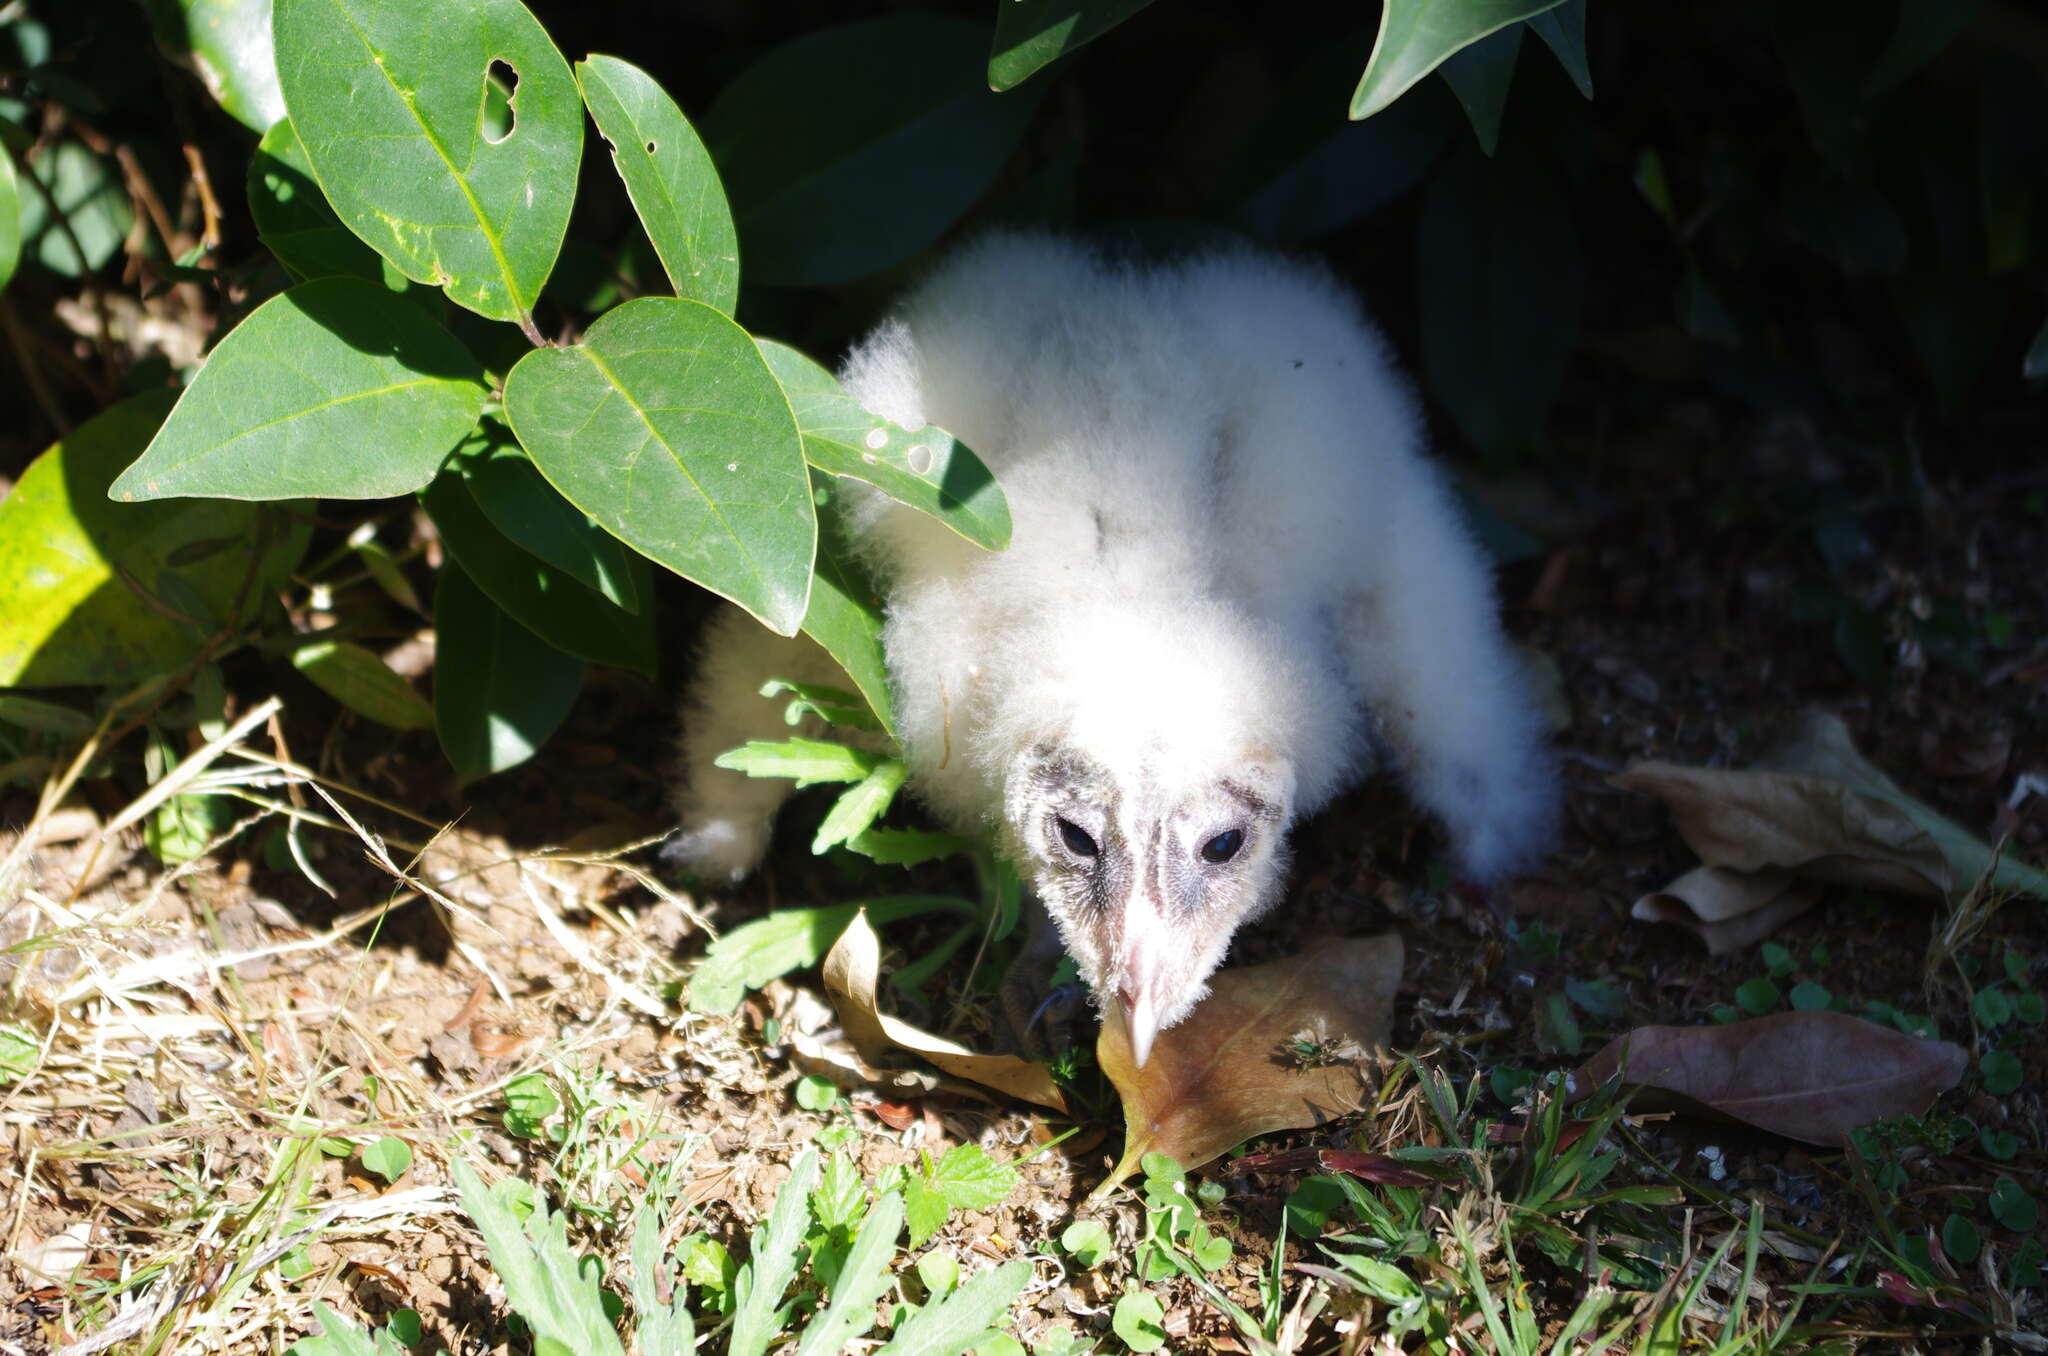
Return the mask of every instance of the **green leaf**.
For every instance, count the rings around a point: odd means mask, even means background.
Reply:
[[[1144,8],[1152,0],[999,0],[995,37],[988,63],[988,84],[999,91],[1010,90],[1050,63],[1090,42]]]
[[[972,852],[976,846],[972,839],[936,831],[871,827],[848,838],[844,844],[847,848],[883,865],[910,866]]]
[[[731,213],[711,155],[677,106],[648,74],[616,57],[593,55],[576,67],[584,102],[612,151],[613,162],[676,294],[711,306],[731,316],[739,288],[738,245]]]
[[[412,284],[345,226],[325,200],[289,119],[280,118],[263,136],[246,172],[246,188],[250,210],[263,244],[300,280],[337,275],[358,277],[385,284],[395,291]]]
[[[905,1184],[909,1247],[922,1247],[943,1227],[953,1208],[944,1195],[932,1187],[924,1178],[913,1175]]]
[[[819,1114],[830,1109],[838,1102],[838,1089],[830,1080],[816,1075],[806,1075],[796,1082],[794,1096],[799,1106],[805,1110]]]
[[[828,509],[820,524],[810,598],[801,628],[836,660],[865,699],[882,729],[893,732],[893,704],[880,636],[882,627],[879,595]]]
[[[794,779],[797,789],[828,782],[853,782],[865,780],[884,761],[881,754],[844,745],[796,737],[782,742],[751,741],[742,747],[719,755],[715,765],[754,777],[785,777]]]
[[[409,1145],[401,1139],[385,1136],[364,1147],[359,1156],[364,1168],[389,1183],[394,1183],[408,1171],[413,1161],[413,1154]]]
[[[767,1219],[752,1233],[749,1259],[736,1278],[737,1302],[726,1349],[727,1356],[760,1356],[780,1331],[778,1316],[782,1295],[796,1274],[802,1256],[800,1245],[810,1218],[808,1199],[818,1175],[817,1150],[807,1148],[792,1165],[790,1175],[780,1188]]]
[[[518,0],[442,0],[427,14],[413,5],[382,0],[277,0],[274,21],[278,74],[291,119],[327,198],[350,228],[412,280],[443,287],[456,303],[494,320],[527,320],[561,248],[575,194],[583,137],[581,102],[573,75],[541,26]],[[511,130],[495,137],[484,120],[485,94],[494,77],[516,82]]]
[[[865,482],[897,502],[927,513],[975,544],[997,550],[1007,545],[1012,528],[1007,503],[991,472],[969,449],[935,426],[909,431],[867,412],[826,369],[791,347],[768,339],[755,341],[789,401],[802,437],[804,454],[809,464],[826,473]]]
[[[654,1200],[645,1200],[634,1211],[631,1241],[631,1269],[629,1278],[637,1347],[643,1356],[691,1356],[695,1348],[695,1333],[686,1283],[674,1281],[672,1264],[664,1254],[663,1240],[665,1209]],[[659,1297],[665,1293],[671,1296],[666,1303]]]
[[[455,463],[477,505],[498,531],[517,545],[628,612],[640,614],[646,572],[644,560],[561,497],[514,444],[493,441],[480,450],[461,454]]]
[[[1746,1012],[1754,1016],[1764,1015],[1776,1010],[1782,1002],[1782,997],[1777,985],[1767,978],[1759,977],[1747,981],[1738,987],[1735,996],[1737,1004]]]
[[[1989,1194],[1988,1203],[1991,1214],[2005,1228],[2023,1235],[2032,1233],[2038,1222],[2038,1206],[2029,1193],[2012,1177],[1999,1177]]]
[[[817,1223],[824,1229],[835,1230],[851,1225],[858,1216],[866,1199],[866,1189],[858,1169],[843,1154],[834,1154],[825,1165],[812,1202]],[[825,1079],[826,1083],[836,1101],[837,1090]],[[808,1080],[799,1080],[799,1101],[803,1083]]]
[[[449,562],[440,573],[435,603],[436,651],[433,713],[439,744],[464,783],[525,762],[557,730],[573,706],[581,685],[584,662],[553,647],[496,606],[457,563]]]
[[[1977,991],[1973,996],[1971,1005],[1973,1014],[1981,1025],[1988,1027],[1997,1027],[2011,1020],[2014,1015],[2014,1005],[2009,995],[1997,988],[1985,988]]]
[[[21,225],[23,210],[20,185],[11,155],[4,145],[0,145],[0,290],[4,290],[14,274],[20,260],[22,249]]]
[[[597,1268],[584,1266],[567,1239],[565,1216],[551,1212],[538,1198],[522,1226],[501,1190],[487,1190],[468,1163],[457,1156],[449,1164],[464,1209],[484,1237],[493,1268],[504,1286],[507,1301],[531,1327],[537,1351],[543,1343],[556,1343],[577,1356],[623,1356],[623,1349],[601,1299]]]
[[[828,685],[799,683],[775,678],[763,686],[760,696],[771,699],[787,693],[791,698],[785,708],[785,724],[795,726],[807,715],[814,715],[828,723],[849,728],[879,732],[881,727],[856,693]]]
[[[1983,1054],[1979,1062],[1979,1070],[1985,1091],[1995,1096],[2005,1096],[2016,1090],[2023,1079],[2023,1067],[2017,1055],[2010,1050],[1996,1049]]]
[[[134,222],[132,206],[115,165],[78,142],[66,139],[45,148],[27,167],[46,192],[21,184],[19,234],[22,252],[49,270],[66,277],[76,277],[102,267],[121,246]],[[56,225],[50,211],[51,197],[69,232]]]
[[[1587,57],[1585,36],[1586,0],[1563,0],[1558,5],[1542,13],[1530,16],[1526,21],[1528,27],[1539,35],[1550,48],[1584,98],[1591,100],[1595,95]]]
[[[295,497],[380,498],[420,489],[479,415],[485,393],[478,364],[456,340],[409,303],[374,283],[350,277],[329,277],[301,284],[264,303],[221,341],[143,455],[117,479],[108,494],[123,501],[184,495],[249,500]]]
[[[2023,360],[2022,376],[2029,381],[2048,380],[2048,319],[2044,319],[2043,323],[2030,343]]]
[[[919,1310],[899,1325],[891,1341],[881,1348],[873,1356],[960,1356],[1006,1313],[1031,1277],[1031,1263],[1019,1259],[978,1273],[946,1297]]]
[[[890,1265],[904,1221],[903,1199],[892,1191],[881,1196],[869,1210],[831,1288],[830,1305],[809,1322],[796,1349],[796,1356],[839,1356],[873,1326],[877,1303],[894,1280]]]
[[[1491,157],[1497,148],[1501,123],[1520,48],[1523,25],[1513,23],[1454,53],[1441,64],[1441,74],[1466,112],[1483,153]]]
[[[1555,7],[1562,0],[1387,0],[1382,11],[1380,30],[1371,57],[1351,100],[1350,117],[1363,120],[1389,105],[1451,55],[1503,27]]]
[[[888,808],[908,777],[908,765],[900,759],[891,758],[882,761],[862,780],[840,796],[820,823],[812,845],[813,854],[821,854],[868,830]]]
[[[877,927],[907,917],[948,910],[969,917],[975,911],[966,901],[948,896],[900,896],[831,906],[780,910],[731,930],[712,943],[688,984],[687,1005],[694,1012],[726,1013],[735,1009],[744,993],[795,969],[818,964],[858,911],[865,908]]]
[[[572,348],[535,350],[519,361],[506,380],[505,410],[521,442],[543,474],[570,502],[639,552],[742,606],[782,635],[794,634],[805,616],[817,533],[801,442],[786,399],[747,332],[710,306],[683,299],[640,298],[609,311]]]
[[[962,1144],[950,1148],[927,1174],[927,1183],[953,1206],[965,1209],[984,1210],[1000,1203],[1015,1189],[1018,1179],[1015,1169],[994,1159],[987,1151],[976,1145]]]
[[[635,615],[509,539],[480,507],[475,492],[478,482],[463,474],[460,463],[445,470],[419,495],[450,553],[487,598],[547,645],[581,659],[628,668],[652,677],[657,667],[653,609]],[[649,581],[645,563],[621,551],[617,575],[637,597],[640,582]],[[544,481],[537,490],[561,502]]]
[[[506,1084],[504,1091],[506,1101],[505,1124],[508,1131],[522,1138],[535,1138],[539,1136],[543,1123],[560,1110],[560,1101],[544,1077],[534,1074],[517,1076]]]
[[[1114,1250],[1113,1238],[1101,1222],[1089,1220],[1072,1223],[1060,1235],[1059,1246],[1071,1256],[1075,1262],[1084,1268],[1094,1268]]]
[[[1973,1222],[1964,1215],[1952,1214],[1945,1219],[1941,1231],[1942,1250],[1952,1262],[1966,1265],[1974,1262],[1981,1251],[1981,1239]]]
[[[315,1300],[314,1312],[323,1334],[299,1339],[288,1351],[288,1356],[404,1356],[405,1348],[385,1329],[365,1330],[343,1318],[324,1302]]]
[[[1583,268],[1577,239],[1565,201],[1547,169],[1513,153],[1491,162],[1469,148],[1455,156],[1432,177],[1417,226],[1416,276],[1420,302],[1424,372],[1432,389],[1465,436],[1496,462],[1517,452],[1539,433],[1576,343]]]
[[[1022,136],[1045,86],[1007,97],[992,93],[983,77],[991,33],[983,24],[931,15],[908,14],[866,20],[808,33],[773,50],[729,83],[701,123],[720,168],[735,215],[749,282],[783,285],[835,285],[873,274],[907,259],[932,243],[983,194]]]
[[[373,721],[398,730],[423,730],[435,725],[434,707],[374,652],[351,642],[318,641],[295,648],[291,655],[293,666],[323,691],[349,709]]]
[[[0,1086],[20,1082],[35,1070],[41,1059],[41,1046],[26,1026],[14,1024],[0,1025]]]
[[[1825,987],[1810,981],[1803,981],[1793,987],[1788,996],[1790,1007],[1796,1011],[1819,1011],[1828,1009],[1833,1001],[1833,996]]]
[[[1164,1312],[1158,1300],[1147,1292],[1131,1290],[1119,1298],[1112,1315],[1112,1330],[1133,1352],[1146,1353],[1160,1350],[1165,1345]]]
[[[36,457],[0,504],[0,667],[0,687],[130,683],[180,666],[196,655],[203,638],[194,627],[174,619],[139,593],[176,579],[215,618],[228,619],[239,597],[251,613],[281,585],[305,549],[308,527],[287,524],[277,509],[195,503],[119,504],[107,498],[107,485],[138,453],[165,419],[174,397],[170,392],[154,392],[114,405]],[[192,543],[227,535],[240,545],[179,567],[169,563]],[[251,577],[249,551],[262,551]]]
[[[284,103],[276,75],[271,34],[272,0],[149,0],[144,6],[152,21],[159,44],[173,59],[192,68],[221,107],[252,131],[261,134],[284,115]]]
[[[81,738],[91,732],[95,723],[92,717],[69,706],[39,700],[11,693],[0,693],[0,723],[9,724],[24,730],[67,738]]]

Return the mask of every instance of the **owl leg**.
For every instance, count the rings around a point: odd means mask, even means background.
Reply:
[[[1559,813],[1557,776],[1523,666],[1499,625],[1489,570],[1480,550],[1463,529],[1446,494],[1427,484],[1391,520],[1394,524],[1379,587],[1352,597],[1342,618],[1344,645],[1353,673],[1400,763],[1413,798],[1443,821],[1461,872],[1483,885],[1526,866],[1548,849]]]
[[[755,778],[715,765],[718,756],[751,740],[778,741],[797,735],[816,737],[824,733],[823,723],[809,715],[794,729],[785,720],[786,699],[764,699],[759,691],[770,678],[847,687],[844,674],[825,651],[807,637],[777,636],[739,608],[722,607],[707,624],[693,680],[684,698],[679,753],[675,766],[672,799],[682,830],[662,851],[666,862],[707,882],[733,882],[744,878],[760,862],[770,839],[773,818],[794,788],[787,778]]]

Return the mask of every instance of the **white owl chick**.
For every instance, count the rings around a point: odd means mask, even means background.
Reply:
[[[935,815],[961,832],[990,831],[1033,889],[1097,999],[1122,1004],[1137,1059],[1202,997],[1236,930],[1280,898],[1290,824],[1371,771],[1379,747],[1391,749],[1413,797],[1443,821],[1462,872],[1487,882],[1530,862],[1550,841],[1558,812],[1555,773],[1518,663],[1497,622],[1488,567],[1424,452],[1418,406],[1350,295],[1321,271],[1245,249],[1156,266],[1119,263],[1065,239],[999,235],[955,253],[847,361],[843,382],[872,411],[912,429],[933,423],[954,433],[989,465],[1009,500],[1014,539],[1004,552],[984,552],[925,516],[868,492],[853,509],[854,533],[886,593],[885,649],[913,786]],[[758,862],[788,786],[715,768],[718,752],[781,731],[779,705],[756,695],[768,676],[835,680],[833,663],[810,642],[778,639],[733,609],[715,621],[686,712],[676,854],[705,874],[742,875]]]

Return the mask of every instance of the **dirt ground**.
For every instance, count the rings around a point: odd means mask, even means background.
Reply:
[[[801,823],[787,823],[770,869],[728,895],[663,889],[649,847],[601,856],[663,832],[661,750],[672,733],[669,694],[624,674],[596,678],[568,728],[530,765],[459,793],[429,739],[364,726],[259,664],[230,675],[246,701],[274,686],[286,704],[268,747],[406,813],[344,795],[335,801],[389,847],[387,868],[354,832],[308,831],[308,850],[335,897],[312,888],[259,826],[189,867],[164,871],[131,828],[100,836],[139,787],[94,778],[38,825],[25,892],[0,904],[0,964],[14,1014],[50,1037],[31,1076],[0,1090],[0,1350],[281,1350],[309,1327],[315,1298],[368,1318],[409,1306],[450,1352],[514,1349],[479,1239],[448,1201],[441,1141],[468,1128],[507,1171],[600,1202],[631,1201],[639,1171],[625,1150],[676,1160],[698,1227],[738,1247],[802,1147],[829,1124],[855,1127],[849,1148],[868,1175],[956,1142],[1022,1161],[1063,1126],[1024,1109],[947,1093],[904,1103],[864,1090],[822,1115],[796,1105],[794,1029],[826,1027],[814,972],[771,984],[729,1018],[688,1013],[674,993],[711,934],[775,908],[915,889],[971,891],[965,870],[942,866],[902,876],[804,852]],[[2048,746],[2048,530],[2039,407],[2009,420],[2010,457],[1953,481],[1932,432],[1916,460],[1849,443],[1845,434],[1705,400],[1678,404],[1629,436],[1664,449],[1653,475],[1618,454],[1567,495],[1533,471],[1488,497],[1551,544],[1502,574],[1512,630],[1548,667],[1570,797],[1565,840],[1541,871],[1483,900],[1444,882],[1435,834],[1385,782],[1362,789],[1300,828],[1289,902],[1238,940],[1235,961],[1278,959],[1321,937],[1400,930],[1408,945],[1394,1038],[1460,1080],[1498,1065],[1570,1068],[1572,1055],[1539,1047],[1539,1006],[1568,980],[1607,980],[1627,996],[1621,1016],[1587,1024],[1588,1045],[1641,1023],[1701,1024],[1762,968],[1754,949],[1716,959],[1680,930],[1630,921],[1630,904],[1692,862],[1660,806],[1607,780],[1635,759],[1740,767],[1784,718],[1813,705],[1839,713],[1867,754],[1925,802],[2036,863],[2048,858]],[[997,1210],[957,1215],[939,1240],[964,1259],[1037,1259],[1015,1330],[1026,1337],[1055,1324],[1102,1336],[1128,1270],[1065,1266],[1049,1244],[1117,1156],[1121,1128],[1099,1087],[1074,1136],[1022,1163],[1020,1188]],[[1973,1030],[1962,986],[1925,963],[1940,906],[1836,888],[1778,935],[1833,992],[1931,1015],[1943,1035],[1968,1044]],[[1723,1126],[1668,1121],[1640,1131],[1659,1166],[1716,1197],[1757,1197],[1777,1220],[1832,1239],[1865,1231],[1869,1214],[1837,1156]],[[2020,1136],[2020,1157],[1994,1166],[1972,1144],[1909,1156],[1902,1228],[1938,1227],[1948,1202],[2006,1174],[2041,1195],[2047,1058],[2036,1028],[2025,1040],[2020,1090],[1998,1099],[1965,1084],[1942,1109]],[[1218,1219],[1238,1250],[1218,1282],[1255,1307],[1289,1177],[1229,1176]],[[578,1157],[503,1129],[507,1083],[537,1069],[576,1092],[597,1141]],[[350,1156],[284,1156],[309,1135],[383,1128],[419,1146],[410,1172],[387,1184]],[[1923,1309],[1863,1304],[1854,1312],[1871,1350],[1977,1348]],[[925,1022],[987,1042],[988,986],[960,956],[942,975]],[[1165,1283],[1173,1350],[1245,1350],[1226,1320],[1183,1282]],[[2041,905],[2022,898],[1992,915],[1981,940],[2048,961]],[[1540,920],[1562,936],[1556,958],[1534,962],[1506,942],[1507,920]],[[1121,1243],[1136,1239],[1141,1212],[1126,1195],[1103,1210]],[[888,931],[885,968],[930,942],[914,924]],[[1373,1142],[1373,1126],[1354,1124],[1273,1143]],[[0,823],[28,823],[32,801],[0,806]],[[175,1284],[138,1286],[144,1260]]]

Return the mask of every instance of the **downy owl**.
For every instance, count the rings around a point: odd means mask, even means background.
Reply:
[[[1557,820],[1556,776],[1519,665],[1498,624],[1488,567],[1423,446],[1418,405],[1351,296],[1322,271],[1245,248],[1157,266],[1121,262],[1062,238],[1002,234],[955,252],[846,361],[842,381],[871,411],[909,428],[940,425],[992,468],[1013,515],[1012,544],[992,553],[865,488],[849,512],[856,542],[886,593],[884,646],[913,787],[935,816],[960,832],[991,832],[1037,898],[1098,1001],[1122,1003],[1137,1059],[1199,1000],[1237,929],[1281,898],[1289,826],[1392,755],[1411,795],[1444,824],[1459,868],[1476,881],[1496,880],[1544,850]],[[846,683],[815,644],[776,637],[733,608],[714,619],[687,702],[676,804],[684,829],[670,853],[706,877],[739,878],[759,862],[788,784],[715,768],[713,758],[747,739],[785,736],[779,704],[757,695],[768,677]]]

